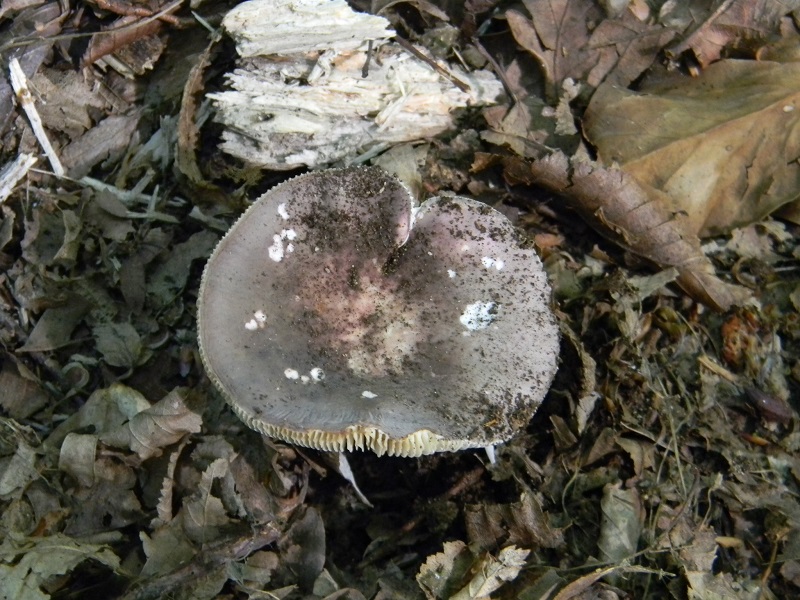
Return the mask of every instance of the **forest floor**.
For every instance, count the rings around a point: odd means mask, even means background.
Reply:
[[[404,173],[421,200],[445,191],[473,197],[502,211],[536,246],[550,278],[562,338],[558,374],[539,411],[516,437],[497,447],[494,464],[482,449],[407,458],[348,452],[349,475],[338,456],[264,438],[236,418],[205,375],[197,347],[196,305],[203,266],[219,239],[254,198],[301,170],[257,167],[221,150],[224,127],[206,93],[228,90],[237,50],[219,25],[232,3],[2,0],[0,23],[0,294],[0,598],[281,598],[762,599],[800,596],[800,255],[797,198],[800,193],[800,107],[796,2],[526,0],[522,2],[354,2],[355,9],[380,14],[446,72],[490,72],[505,91],[493,104],[453,111],[453,126],[428,139],[384,144],[380,165]],[[24,74],[13,90],[9,74],[15,60]]]

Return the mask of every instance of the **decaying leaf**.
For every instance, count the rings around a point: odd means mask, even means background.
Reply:
[[[90,304],[83,298],[76,294],[69,294],[64,305],[46,309],[39,318],[25,343],[19,350],[23,352],[35,352],[50,351],[64,346],[70,343],[72,334],[76,327],[90,309]]]
[[[800,5],[796,0],[784,0],[777,2],[770,0],[727,0],[722,2],[707,3],[705,19],[695,11],[695,21],[692,28],[685,37],[667,49],[668,55],[674,57],[690,50],[702,67],[718,59],[727,47],[739,47],[761,43],[769,38],[783,16],[797,9]]]
[[[310,591],[315,581],[322,571],[325,561],[325,531],[323,521],[318,511],[310,507],[302,512],[279,541],[278,545],[283,560],[287,568],[295,574],[297,583],[301,589]]]
[[[445,542],[443,552],[430,556],[417,575],[417,581],[429,600],[473,600],[486,599],[506,582],[514,580],[521,570],[530,551],[511,546],[502,549],[496,558],[488,553],[477,558],[462,541]]]
[[[506,11],[506,17],[514,37],[520,45],[533,55],[542,68],[547,86],[547,95],[550,100],[557,98],[561,83],[567,76],[576,80],[583,79],[596,63],[598,58],[597,53],[588,44],[590,33],[588,23],[601,18],[602,12],[596,4],[579,0],[524,0],[524,4],[531,17],[527,17],[515,10]]]
[[[636,552],[643,523],[644,511],[638,491],[634,489],[623,489],[618,485],[606,485],[600,506],[602,513],[600,536],[598,540],[598,546],[603,563],[617,564],[634,556]]]
[[[496,558],[488,554],[477,566],[477,571],[470,582],[450,599],[453,600],[468,600],[488,598],[490,594],[498,589],[506,582],[514,580],[525,565],[525,560],[531,551],[510,546],[501,550]]]
[[[664,192],[643,184],[621,170],[603,167],[596,163],[580,158],[569,159],[562,153],[558,152],[529,163],[516,159],[505,160],[507,177],[529,183],[535,183],[562,195],[581,216],[600,232],[629,250],[663,267],[675,267],[678,271],[677,283],[697,300],[719,310],[727,310],[730,306],[743,303],[751,296],[745,288],[723,282],[717,278],[710,260],[702,252],[698,238],[689,225],[685,214],[670,210],[670,201]]]
[[[483,549],[492,550],[501,544],[508,544],[517,546],[557,548],[564,544],[563,532],[550,524],[547,513],[543,510],[541,500],[528,491],[521,495],[520,502],[506,505],[490,505],[468,506],[465,513],[466,526],[470,542]]]
[[[697,79],[682,78],[634,92],[610,85],[602,85],[593,96],[585,117],[584,130],[605,165],[618,164],[641,183],[666,193],[669,211],[686,213],[685,229],[702,237],[717,234],[757,221],[800,196],[800,64],[731,60],[711,64]]]
[[[130,146],[138,142],[137,128],[142,117],[141,113],[136,110],[125,115],[110,115],[104,119],[82,136],[77,138],[62,150],[62,161],[70,176],[78,179],[88,174],[92,167],[106,160],[118,160]]]
[[[45,406],[49,397],[34,377],[12,361],[6,361],[0,370],[0,406],[12,419],[24,419],[29,417]]]
[[[444,542],[443,552],[429,556],[426,562],[422,566],[417,576],[417,581],[424,592],[428,600],[449,599],[459,589],[460,583],[467,574],[473,562],[473,555],[462,541]]]
[[[27,485],[39,476],[35,464],[36,454],[35,449],[23,440],[19,440],[16,450],[12,457],[0,466],[0,498],[18,497],[24,492]]]
[[[46,445],[52,447],[58,447],[69,433],[88,428],[99,435],[115,429],[121,426],[135,415],[149,408],[150,404],[141,393],[121,383],[116,383],[106,388],[98,389],[93,392],[80,409],[57,427],[47,439]]]
[[[97,341],[97,347],[106,363],[115,367],[130,368],[142,364],[149,358],[149,354],[142,344],[141,338],[135,328],[129,323],[110,323],[96,326],[93,331]]]
[[[50,536],[9,541],[0,548],[0,597],[18,600],[45,600],[51,597],[42,588],[52,577],[69,573],[85,560],[92,560],[115,571],[120,568],[119,558],[105,545],[82,542],[61,534],[54,534]]]
[[[708,572],[689,572],[685,574],[689,585],[688,591],[688,600],[758,600],[763,597],[763,590],[761,585],[754,581],[739,583],[728,573],[714,575]]]
[[[101,436],[102,441],[112,446],[127,447],[139,455],[141,460],[160,455],[164,447],[180,440],[185,434],[200,431],[202,417],[187,406],[186,400],[187,390],[175,389],[157,403],[133,416],[127,424]]]

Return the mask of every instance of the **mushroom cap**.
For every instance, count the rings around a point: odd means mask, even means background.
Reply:
[[[550,305],[550,290],[540,259],[502,214],[477,201],[460,197],[434,197],[415,209],[410,191],[394,177],[377,167],[354,167],[309,173],[289,180],[265,193],[242,215],[216,247],[203,273],[197,309],[200,353],[208,375],[239,416],[251,427],[269,436],[324,450],[370,449],[380,455],[418,456],[438,451],[487,446],[507,440],[526,425],[547,392],[557,367],[558,329]]]

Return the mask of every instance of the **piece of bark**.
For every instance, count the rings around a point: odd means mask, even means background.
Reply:
[[[222,26],[237,42],[237,50],[243,58],[228,79],[231,90],[209,95],[218,110],[215,118],[225,126],[222,149],[254,165],[273,170],[287,170],[305,166],[313,168],[340,161],[346,163],[375,154],[394,144],[430,138],[457,127],[454,112],[459,108],[493,103],[502,92],[501,84],[488,70],[466,73],[456,66],[431,65],[431,60],[422,60],[386,38],[393,36],[385,19],[353,12],[345,3],[313,0],[291,3],[256,0],[240,5],[226,16]],[[316,16],[309,21],[309,13],[320,9],[330,17],[321,28]]]

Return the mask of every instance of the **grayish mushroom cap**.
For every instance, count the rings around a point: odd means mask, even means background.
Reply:
[[[378,454],[417,456],[438,451],[487,446],[507,440],[528,423],[555,375],[559,342],[556,322],[550,307],[550,290],[540,260],[503,215],[480,202],[460,197],[436,197],[415,208],[410,192],[396,179],[377,167],[354,167],[303,174],[270,190],[250,207],[220,242],[205,267],[198,304],[199,345],[207,373],[237,413],[252,429],[305,446],[329,450],[371,449]]]

